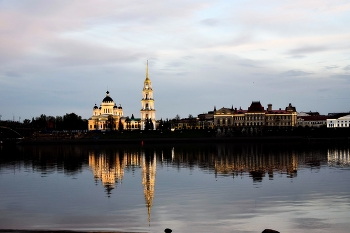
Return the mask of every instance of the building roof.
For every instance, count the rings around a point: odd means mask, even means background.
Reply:
[[[260,101],[253,101],[250,106],[249,108],[248,106],[248,112],[264,112],[264,108],[261,104]]]
[[[313,116],[300,116],[296,117],[299,119],[303,119],[305,121],[326,121],[329,117],[330,116],[320,115],[317,115]]]
[[[340,120],[346,120],[350,119],[350,115],[347,115],[343,116],[337,119]]]
[[[105,103],[112,102],[113,102],[113,99],[110,97],[109,92],[108,90],[106,93],[106,97],[101,101]]]

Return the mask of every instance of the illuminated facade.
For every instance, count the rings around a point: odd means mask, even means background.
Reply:
[[[222,108],[218,110],[214,109],[214,125],[218,128],[249,127],[249,128],[264,127],[291,127],[296,126],[297,118],[297,113],[295,108],[290,103],[283,111],[282,109],[274,110],[272,108],[272,104],[269,104],[266,111],[259,101],[255,102],[253,101],[250,107],[246,110],[234,108]]]
[[[142,107],[140,111],[141,117],[141,130],[155,130],[156,128],[156,111],[154,107],[154,102],[152,84],[150,78],[149,80],[148,67],[148,62],[147,60],[146,73],[146,78],[144,82],[144,84],[142,92],[142,98],[141,103]]]
[[[96,104],[93,108],[93,112],[92,116],[88,121],[88,129],[89,131],[98,130],[102,131],[113,130],[118,130],[120,126],[121,127],[124,127],[126,118],[124,117],[123,116],[123,110],[121,106],[116,106],[113,100],[110,96],[109,91],[106,92],[106,96],[103,100],[99,108]]]
[[[327,128],[349,128],[350,126],[350,115],[345,115],[347,116],[338,117],[340,118],[331,117],[327,119]]]

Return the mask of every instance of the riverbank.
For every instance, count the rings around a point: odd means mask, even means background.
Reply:
[[[298,137],[289,137],[283,136],[279,137],[275,136],[272,137],[267,136],[263,137],[209,137],[173,138],[165,138],[143,137],[121,138],[81,138],[61,139],[39,138],[26,138],[20,141],[20,144],[25,145],[55,144],[119,144],[151,144],[174,143],[305,143],[340,144],[350,144],[350,138],[341,137],[337,138],[320,138]]]

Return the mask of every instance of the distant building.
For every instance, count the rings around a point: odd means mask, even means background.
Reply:
[[[272,110],[272,104],[269,104],[267,110],[261,105],[260,101],[253,101],[250,106],[247,110],[239,109],[231,107],[232,108],[222,108],[218,110],[214,109],[214,117],[213,121],[216,128],[221,128],[224,132],[225,128],[234,128],[238,127],[245,128],[251,128],[274,127],[291,127],[296,126],[297,118],[297,113],[295,108],[290,103],[283,111],[281,108],[277,110]]]
[[[213,129],[214,127],[214,111],[210,111],[207,113],[199,114],[197,120],[198,118],[198,124],[200,129]],[[215,106],[214,109],[215,111]]]
[[[342,116],[338,118],[334,117],[335,116],[330,116],[327,120],[327,128],[349,128],[350,126],[350,114],[348,115]]]
[[[302,112],[298,113],[297,118],[297,126],[305,127],[306,126],[316,128],[323,126],[326,126],[327,122],[327,119],[330,117],[323,115],[321,115],[317,112],[313,112],[309,111],[311,112]]]
[[[132,114],[131,118],[127,117],[125,120],[125,128],[123,129],[130,130],[140,130],[141,128],[141,119],[139,118],[135,118],[133,114]]]

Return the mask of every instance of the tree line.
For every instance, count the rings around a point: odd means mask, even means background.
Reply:
[[[63,116],[47,116],[44,114],[42,114],[38,117],[32,118],[32,120],[26,118],[23,122],[23,126],[27,128],[29,127],[35,130],[50,131],[58,131],[69,130],[67,131],[76,130],[87,130],[87,126],[88,124],[86,119],[82,119],[82,117],[74,113],[68,113]]]

